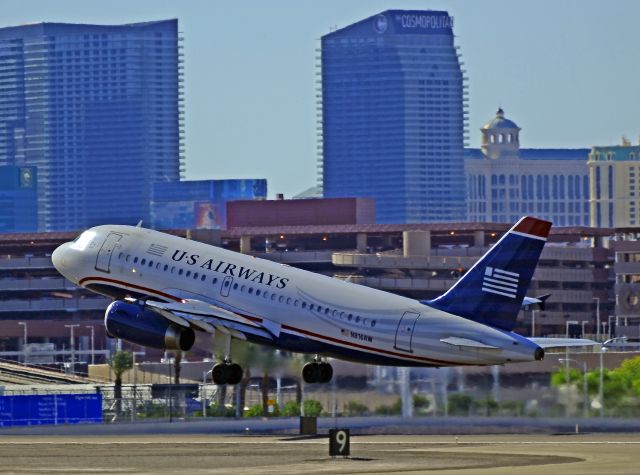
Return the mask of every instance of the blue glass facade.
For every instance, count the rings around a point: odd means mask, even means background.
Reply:
[[[153,187],[152,216],[151,226],[156,229],[226,229],[226,201],[240,200],[267,199],[267,179],[227,179],[225,180],[213,180],[166,182],[155,183]]]
[[[37,192],[37,175],[35,167],[0,166],[0,233],[37,232],[38,201]]]
[[[389,10],[321,37],[323,192],[325,197],[367,197],[376,199],[377,221],[381,223],[402,223],[464,221],[466,214],[463,142],[465,122],[464,80],[452,32],[453,18],[443,11],[411,11]]]
[[[181,166],[182,76],[177,20],[162,21],[114,26],[44,23],[0,29],[0,165],[36,166],[39,174],[38,192],[40,202],[38,224],[41,231],[74,230],[98,224],[111,223],[134,224],[141,219],[149,220],[152,182],[180,179]]]

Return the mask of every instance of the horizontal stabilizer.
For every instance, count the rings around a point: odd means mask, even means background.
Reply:
[[[441,342],[456,346],[466,347],[478,349],[499,349],[499,347],[488,345],[478,341],[466,338],[456,337],[449,337],[440,340]]]
[[[529,338],[528,339],[542,348],[554,348],[575,347],[594,346],[600,344],[592,340],[586,339],[562,338],[537,338]]]

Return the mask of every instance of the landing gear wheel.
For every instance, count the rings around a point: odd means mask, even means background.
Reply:
[[[303,368],[302,374],[303,378],[306,383],[327,383],[331,380],[333,375],[333,371],[332,367],[329,363],[323,362],[312,362],[306,364]]]
[[[324,362],[320,362],[322,363],[318,363],[319,369],[319,383],[327,383],[331,381],[333,374],[333,370],[331,364]]]
[[[243,371],[240,365],[234,363],[230,363],[220,363],[215,365],[212,370],[212,379],[215,384],[220,385],[229,384],[234,385],[240,383],[243,375]]]
[[[243,371],[240,365],[234,363],[229,365],[229,376],[227,384],[235,385],[240,383],[242,379],[243,375]]]
[[[221,385],[227,384],[229,379],[230,374],[229,365],[225,363],[215,364],[212,370],[212,379],[214,384]]]
[[[307,383],[315,383],[319,382],[319,365],[313,362],[305,364],[303,368],[302,373],[303,380]]]

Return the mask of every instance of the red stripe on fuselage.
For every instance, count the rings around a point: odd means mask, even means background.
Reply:
[[[351,342],[305,330],[284,324],[281,325],[283,329],[303,334],[313,338],[320,339],[373,352],[394,356],[400,358],[451,366],[455,365],[466,366],[469,364],[439,360],[404,354]],[[97,277],[87,277],[80,280],[79,285],[83,285],[89,281],[103,281],[126,287],[134,288],[138,290],[161,296],[164,298],[178,302],[183,300],[166,293],[138,285],[125,282],[114,279],[96,276]],[[263,322],[263,318],[240,314],[243,317],[259,323]]]

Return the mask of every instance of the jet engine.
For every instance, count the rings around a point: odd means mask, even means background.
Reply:
[[[105,315],[105,325],[107,332],[110,336],[144,346],[168,350],[178,350],[187,351],[191,349],[195,341],[195,334],[193,330],[176,324],[168,320],[142,303],[134,303],[118,300],[112,303],[107,307]]]

